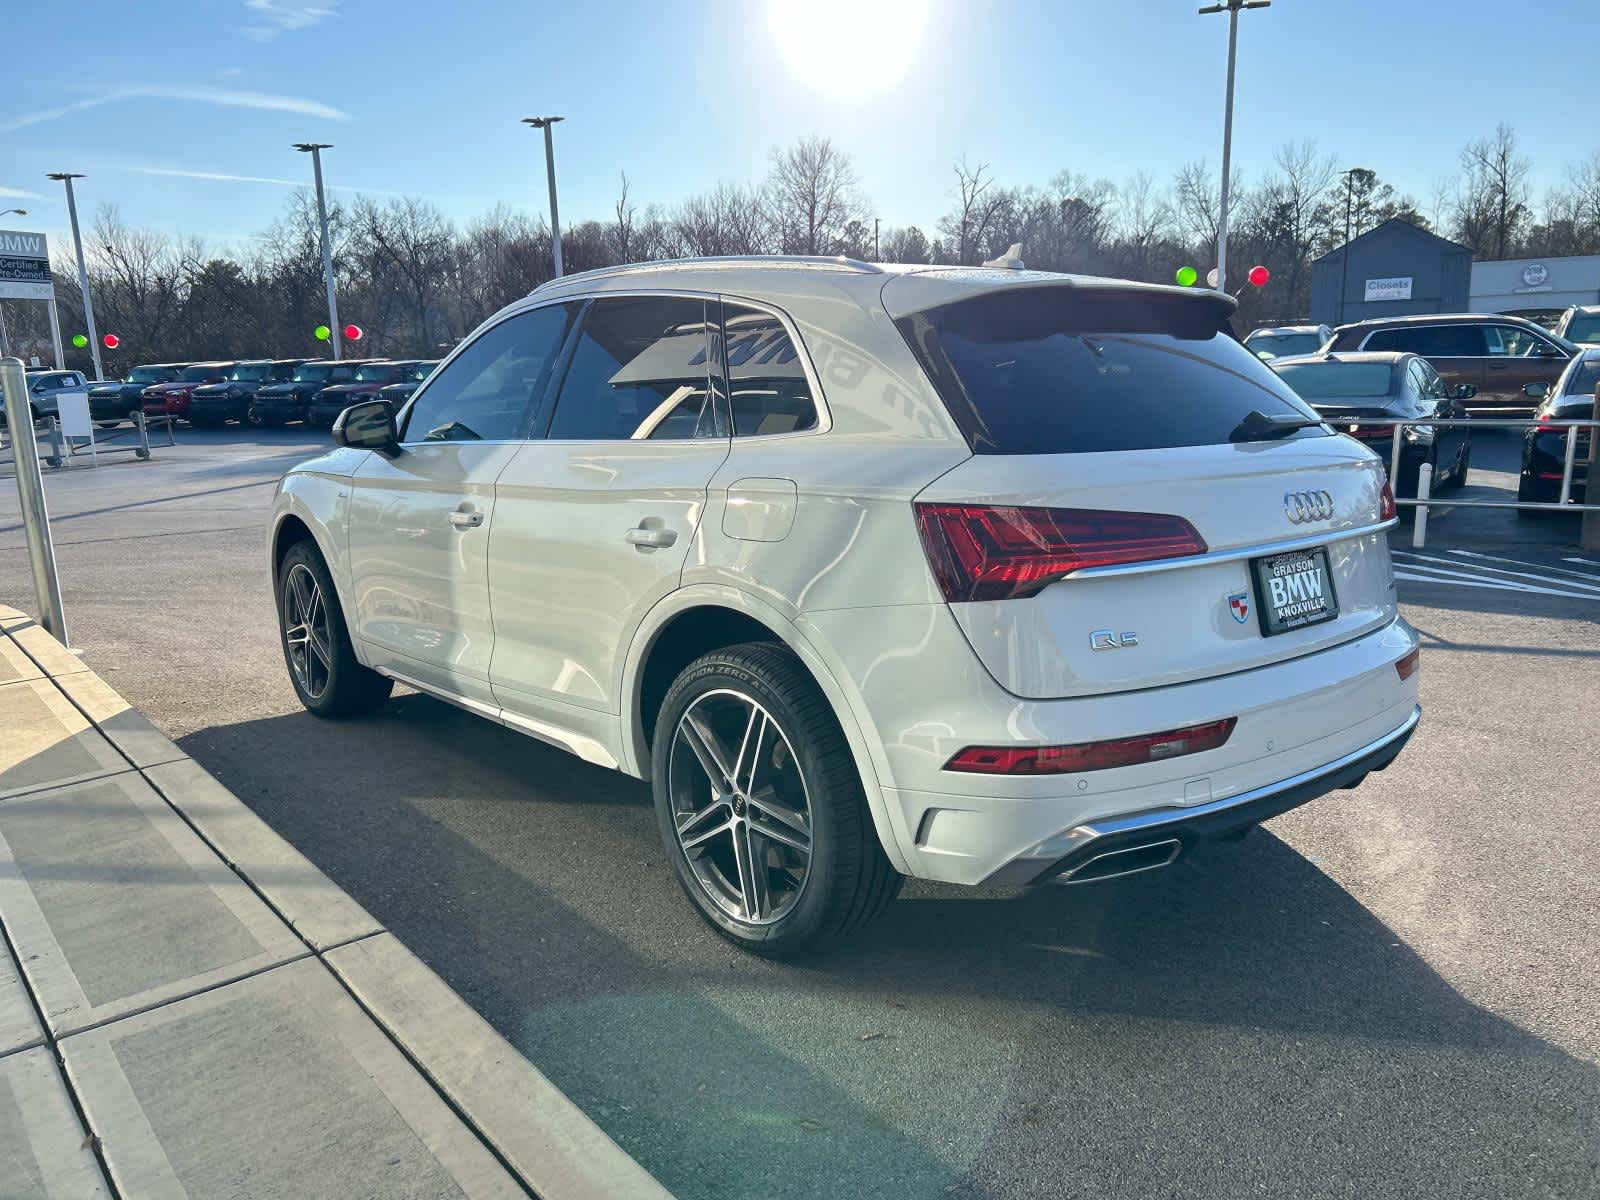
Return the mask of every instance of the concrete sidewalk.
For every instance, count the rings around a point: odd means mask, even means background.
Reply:
[[[30,619],[0,606],[0,1196],[385,1197],[667,1197],[667,1193],[390,933]]]

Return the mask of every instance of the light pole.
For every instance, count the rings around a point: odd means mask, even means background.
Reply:
[[[554,124],[563,120],[562,116],[527,117],[521,122],[543,131],[547,168],[554,269],[555,276],[560,278],[564,272],[558,212],[556,176],[554,166],[552,129]]]
[[[81,174],[61,172],[47,174],[49,179],[65,183],[70,225],[74,242],[81,294],[84,307],[86,327],[94,368],[95,381],[102,380],[104,376],[84,254],[82,246],[72,180],[85,177]]]
[[[297,143],[292,148],[312,155],[316,197],[320,229],[320,236],[329,314],[330,341],[334,361],[342,359],[342,345],[340,324],[338,319],[331,245],[320,157],[320,149],[332,148],[330,144],[308,143]]]
[[[0,216],[15,214],[18,215],[27,215],[27,210],[19,208],[12,208],[0,212]]]
[[[1345,242],[1341,254],[1341,288],[1339,304],[1339,323],[1344,324],[1347,298],[1346,293],[1348,277],[1348,255],[1351,238],[1351,224],[1353,189],[1354,178],[1365,170],[1354,166],[1343,173],[1347,187],[1347,199],[1345,223]]]
[[[1217,290],[1227,291],[1226,261],[1231,160],[1231,146],[1238,15],[1241,10],[1269,7],[1271,0],[1220,0],[1197,11],[1202,15],[1224,12],[1229,13],[1229,39],[1226,84],[1225,115],[1217,249]]]
[[[881,253],[879,233],[880,219],[876,217],[874,219],[874,260],[881,263]]]

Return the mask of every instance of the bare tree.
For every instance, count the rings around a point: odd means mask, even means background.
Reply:
[[[986,178],[987,163],[971,168],[964,157],[953,166],[957,179],[957,208],[940,220],[939,229],[947,238],[956,263],[977,263],[976,251],[984,242],[991,224],[1006,197],[994,191],[992,178]]]
[[[848,157],[827,138],[812,135],[784,150],[774,149],[770,156],[770,168],[764,189],[768,215],[775,231],[779,252],[812,255],[837,253],[837,245],[850,221],[863,216],[854,170]]]
[[[1493,136],[1475,140],[1462,149],[1461,175],[1454,199],[1453,214],[1457,238],[1485,256],[1504,259],[1515,250],[1517,235],[1529,215],[1528,160],[1518,155],[1515,132],[1505,124],[1498,126]]]
[[[630,188],[626,172],[622,172],[619,196],[614,208],[615,218],[613,229],[613,237],[618,260],[625,263],[632,261],[633,238],[636,214],[634,208],[630,202]]]

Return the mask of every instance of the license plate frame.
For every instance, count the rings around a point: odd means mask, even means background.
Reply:
[[[1271,637],[1334,620],[1339,615],[1338,601],[1326,547],[1314,547],[1251,559],[1251,569],[1259,626],[1263,637]],[[1320,609],[1311,605],[1310,590],[1302,586],[1280,603],[1274,603],[1273,580],[1300,576],[1313,566],[1320,574],[1322,603]],[[1284,616],[1285,609],[1295,610]],[[1285,589],[1294,587],[1285,583]]]

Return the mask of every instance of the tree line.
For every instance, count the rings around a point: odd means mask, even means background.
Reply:
[[[1119,183],[1065,169],[1043,184],[1007,184],[992,164],[963,159],[953,165],[946,212],[931,228],[877,222],[849,156],[827,138],[814,136],[771,152],[765,177],[748,183],[727,182],[672,206],[639,203],[624,173],[611,212],[562,229],[563,258],[568,273],[626,262],[727,254],[819,254],[915,263],[977,264],[1019,242],[1028,267],[1170,282],[1179,266],[1193,265],[1203,278],[1215,259],[1221,181],[1204,159],[1185,164],[1164,184],[1141,173]],[[1461,148],[1458,172],[1438,186],[1427,211],[1367,168],[1345,168],[1310,141],[1282,145],[1260,178],[1231,180],[1229,287],[1238,289],[1249,266],[1260,263],[1272,272],[1265,289],[1243,288],[1237,327],[1306,316],[1314,258],[1394,216],[1467,244],[1482,258],[1600,253],[1600,150],[1566,169],[1563,181],[1536,203],[1514,130],[1503,126]],[[113,206],[98,210],[84,244],[98,327],[122,338],[107,371],[146,361],[303,356],[324,350],[311,331],[327,317],[315,201],[303,190],[290,197],[280,217],[245,249],[228,251],[126,224]],[[543,215],[502,205],[460,227],[422,199],[359,197],[329,208],[340,314],[367,330],[361,354],[437,357],[493,312],[552,276],[551,235]],[[49,334],[42,305],[10,301],[3,310],[16,348],[50,362]],[[54,267],[63,336],[85,329],[75,267],[65,255]],[[89,366],[88,351],[68,348],[69,365]]]

